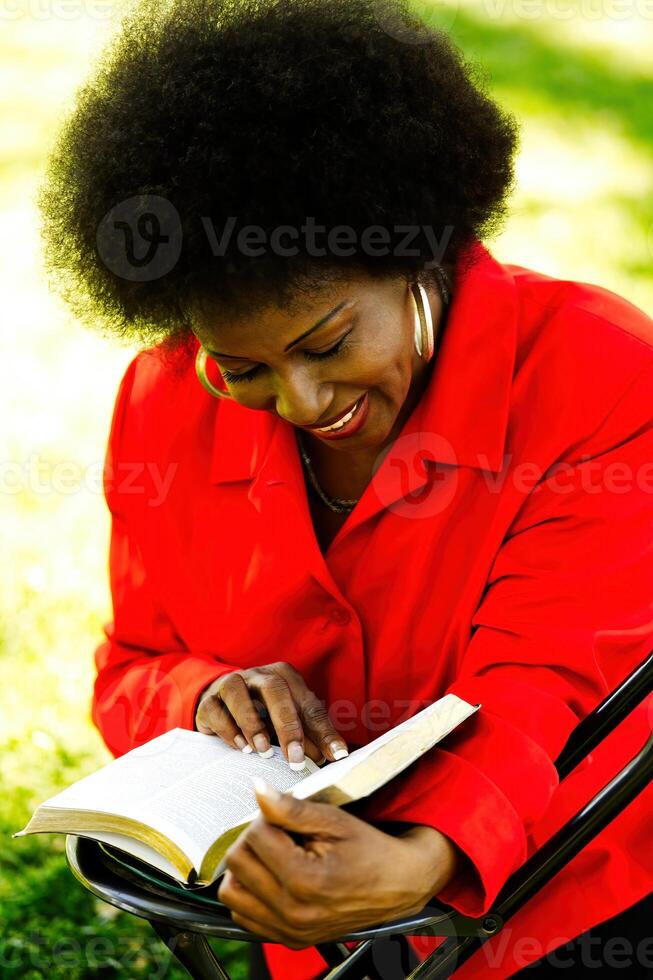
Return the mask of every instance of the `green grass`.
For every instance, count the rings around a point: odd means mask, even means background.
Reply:
[[[4,558],[0,567],[0,978],[69,978],[184,977],[145,923],[97,901],[73,880],[65,863],[62,839],[48,836],[10,840],[41,800],[110,759],[88,716],[93,677],[92,654],[111,615],[107,581],[108,519],[98,481],[116,387],[132,352],[114,346],[76,325],[47,289],[40,262],[34,195],[48,146],[64,106],[88,69],[89,51],[100,45],[110,24],[89,18],[60,21],[24,17],[2,23],[0,54],[0,274],[4,329],[0,334],[0,385],[2,418],[1,451],[0,535]],[[515,14],[519,2],[443,0],[437,13],[467,56],[484,66],[490,90],[521,119],[523,130],[517,185],[506,228],[490,246],[499,258],[559,276],[601,283],[650,312],[653,308],[653,86],[653,18],[633,22],[593,21],[578,14],[568,21],[547,18],[531,21]],[[246,975],[241,948],[226,945],[234,978]]]

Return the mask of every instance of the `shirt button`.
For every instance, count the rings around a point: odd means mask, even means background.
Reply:
[[[330,617],[331,621],[337,625],[342,626],[349,625],[352,619],[351,614],[348,610],[339,607],[331,610]]]

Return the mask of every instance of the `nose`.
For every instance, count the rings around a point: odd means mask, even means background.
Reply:
[[[331,396],[324,386],[319,385],[307,378],[294,376],[277,384],[275,404],[277,414],[292,424],[298,426],[311,426],[324,416],[331,401]]]

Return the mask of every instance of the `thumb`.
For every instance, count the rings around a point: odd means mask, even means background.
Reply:
[[[340,812],[336,807],[325,804],[296,799],[289,794],[282,793],[258,777],[254,777],[253,782],[258,804],[264,817],[269,823],[292,832],[303,834],[329,834],[333,835],[339,822]]]

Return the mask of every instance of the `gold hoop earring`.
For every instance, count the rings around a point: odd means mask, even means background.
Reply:
[[[427,363],[433,358],[435,342],[432,314],[426,291],[420,283],[412,283],[411,289],[415,307],[414,344],[419,356]]]
[[[214,386],[208,377],[206,369],[207,352],[201,345],[197,353],[195,364],[196,373],[200,382],[203,386],[212,396],[222,398],[233,398],[230,394]]]

